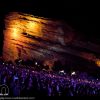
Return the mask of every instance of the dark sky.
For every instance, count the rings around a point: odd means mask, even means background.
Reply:
[[[78,30],[79,31],[90,34],[93,33],[95,33],[95,30],[97,30],[97,23],[99,18],[98,14],[99,16],[99,9],[96,3],[94,2],[82,2],[78,0],[79,1],[75,0],[44,0],[46,1],[42,0],[38,1],[39,0],[29,0],[23,1],[25,0],[20,0],[20,2],[17,1],[19,0],[12,0],[10,3],[10,1],[6,3],[6,0],[2,0],[4,1],[2,3],[1,0],[0,0],[1,4],[0,2],[0,10],[1,14],[4,14],[5,12],[12,11],[20,11],[33,14],[38,16],[42,16],[47,17],[58,19],[62,19],[64,20],[74,28]],[[53,2],[54,1],[56,2]]]
[[[3,21],[5,14],[6,14],[11,11],[19,11],[27,13],[30,13],[37,16],[41,16],[50,18],[59,19],[65,20],[67,23],[75,29],[82,34],[83,34],[88,38],[92,38],[92,39],[96,38],[95,40],[100,38],[99,33],[99,16],[99,8],[98,4],[100,3],[92,2],[85,2],[74,0],[43,0],[37,1],[39,0],[26,0],[28,1],[22,0],[14,0],[7,2],[7,0],[3,0],[3,2],[0,0],[0,39],[0,48],[2,48],[2,32],[4,25],[3,26]]]

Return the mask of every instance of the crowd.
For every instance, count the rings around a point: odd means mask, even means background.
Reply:
[[[24,68],[16,65],[16,66],[12,64],[6,64],[2,63],[1,65],[0,63],[0,85],[4,84],[8,86],[9,90],[9,96],[18,96],[25,97],[42,96],[100,96],[100,81],[99,79],[95,79],[91,77],[83,75],[81,78],[79,72],[78,75],[72,74],[71,75],[66,73],[67,74],[56,73],[43,70],[39,71],[33,70],[29,68]]]

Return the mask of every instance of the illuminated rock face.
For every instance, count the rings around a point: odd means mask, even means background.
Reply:
[[[62,61],[64,61],[65,58],[64,53],[66,53],[66,48],[65,48],[67,43],[70,43],[73,39],[75,35],[70,27],[67,27],[63,22],[59,21],[54,21],[42,18],[35,17],[31,15],[20,13],[15,12],[11,13],[6,17],[5,22],[6,28],[4,32],[4,39],[3,54],[3,58],[6,60],[10,60],[14,61],[16,59],[20,58],[25,60],[28,59],[34,58],[38,59],[43,60],[46,62],[49,62],[50,60],[50,66],[52,65],[54,61],[58,59]]]
[[[64,22],[60,21],[53,20],[37,17],[35,17],[31,15],[20,13],[14,12],[7,15],[7,17],[5,19],[5,24],[6,28],[4,31],[4,39],[3,54],[3,58],[7,61],[11,60],[13,61],[16,59],[20,58],[24,60],[28,59],[35,58],[39,60],[43,60],[46,65],[52,66],[54,61],[56,60],[60,60],[63,64],[66,60],[66,54],[70,54],[72,55],[81,57],[85,59],[94,61],[98,61],[95,55],[95,54],[82,51],[75,49],[70,48],[68,45],[73,46],[76,48],[85,48],[91,50],[97,51],[95,52],[100,52],[100,47],[92,44],[91,43],[87,45],[87,43],[77,40],[76,37],[78,37],[76,33],[74,32],[72,28],[65,24]]]

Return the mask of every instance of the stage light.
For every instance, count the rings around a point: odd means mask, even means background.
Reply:
[[[58,74],[62,75],[66,75],[65,71],[63,70],[62,70],[58,72],[60,73]]]
[[[59,71],[62,73],[64,73],[64,70]]]
[[[39,63],[35,62],[35,66],[36,65]]]
[[[72,72],[71,75],[76,75],[76,73],[74,72]]]

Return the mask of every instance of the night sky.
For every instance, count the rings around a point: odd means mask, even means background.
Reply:
[[[66,22],[78,32],[81,34],[79,35],[83,34],[86,38],[88,40],[90,40],[94,42],[100,43],[99,37],[100,39],[99,32],[99,24],[98,26],[99,20],[99,12],[98,3],[92,2],[82,2],[74,0],[64,0],[66,1],[60,0],[62,1],[54,0],[45,0],[47,1],[40,0],[42,1],[34,0],[28,0],[26,1],[22,0],[19,2],[15,0],[6,3],[6,0],[4,0],[2,1],[4,2],[0,1],[0,49],[0,56],[2,52],[2,47],[3,41],[2,43],[3,36],[4,22],[4,16],[9,12],[14,11],[18,11],[32,14],[38,16],[50,18],[61,20],[64,20]],[[55,1],[57,2],[52,2]]]

